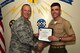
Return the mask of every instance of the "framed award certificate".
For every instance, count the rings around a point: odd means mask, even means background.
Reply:
[[[52,29],[46,28],[40,28],[39,31],[39,38],[38,39],[42,41],[46,41],[49,42],[51,41],[47,38],[50,36],[52,36]]]

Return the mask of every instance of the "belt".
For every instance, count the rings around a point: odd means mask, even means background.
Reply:
[[[65,48],[65,45],[52,45],[49,47],[54,48]]]

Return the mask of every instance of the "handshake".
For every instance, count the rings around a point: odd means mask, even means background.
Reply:
[[[41,53],[46,46],[47,48],[48,44],[49,46],[52,41],[61,41],[61,39],[55,36],[48,36],[48,39],[49,41],[44,40],[40,39],[39,38],[39,34],[37,34],[39,33],[35,34],[36,38],[37,36],[40,41],[37,42],[34,48],[36,49],[32,50],[36,53],[38,52]],[[44,38],[45,40],[45,37],[41,37]]]

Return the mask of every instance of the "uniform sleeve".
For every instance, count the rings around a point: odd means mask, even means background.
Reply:
[[[15,28],[11,27],[11,35],[12,33],[11,38],[9,49],[9,53],[16,53],[17,52],[18,53],[19,52],[18,47],[19,46],[18,39],[15,32],[14,33],[14,29]]]
[[[11,41],[14,40],[18,39],[16,35],[17,35],[15,31],[15,28],[13,24],[11,27]]]
[[[27,46],[27,44],[33,47],[36,47],[38,45],[36,43],[38,42],[34,42],[33,37],[34,36],[30,36],[30,34],[26,32],[27,33],[21,32],[20,35],[19,39],[22,44],[26,44]]]
[[[29,30],[31,30],[27,28],[26,30],[25,28],[23,29],[17,30],[17,36],[19,40],[22,44],[26,44],[27,46],[27,44],[33,47],[34,47],[35,43],[33,40],[33,36],[30,32]]]
[[[75,34],[71,25],[70,22],[66,21],[64,25],[64,29],[68,36],[69,35]]]

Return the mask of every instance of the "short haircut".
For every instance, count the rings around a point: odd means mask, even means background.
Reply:
[[[24,4],[21,9],[22,11],[24,6],[29,6],[30,8],[32,7],[28,4]]]
[[[61,9],[61,5],[59,3],[55,2],[56,3],[52,3],[51,6],[51,7],[55,6],[59,6]]]

